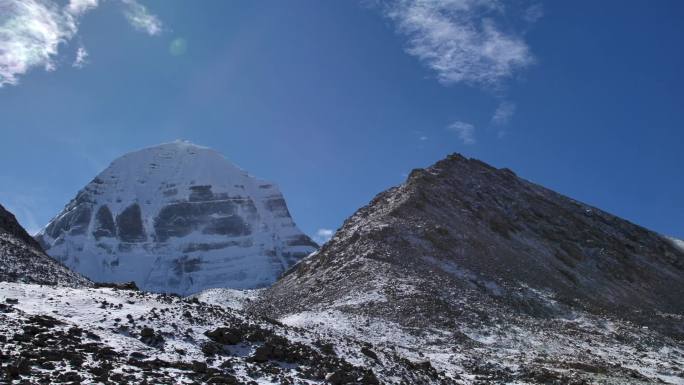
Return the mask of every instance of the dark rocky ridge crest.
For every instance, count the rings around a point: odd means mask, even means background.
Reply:
[[[24,242],[31,247],[40,249],[39,245],[26,231],[18,222],[13,214],[5,209],[1,204],[0,207],[0,234],[8,234],[19,239]]]
[[[13,214],[0,205],[0,281],[70,286],[75,287],[90,286],[91,282],[77,273],[71,271],[58,262],[46,255],[37,241],[33,239],[17,221]]]
[[[626,318],[680,337],[684,335],[681,323],[677,320],[684,311],[684,254],[663,236],[610,214],[566,197],[520,178],[508,169],[497,169],[480,161],[454,154],[426,169],[413,170],[405,183],[381,193],[354,214],[319,252],[301,262],[264,294],[253,310],[277,317],[311,308],[324,308],[349,293],[383,292],[391,299],[388,306],[378,305],[363,311],[412,326],[438,325],[447,326],[464,314],[463,301],[483,301],[515,313],[543,317],[565,316],[576,309]],[[396,293],[395,286],[408,281],[417,289],[410,295]],[[404,304],[417,310],[410,315],[399,314]]]

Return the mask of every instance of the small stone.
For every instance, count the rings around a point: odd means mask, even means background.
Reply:
[[[206,373],[207,369],[208,368],[206,362],[194,361],[192,363],[192,370],[197,373]]]
[[[146,338],[150,338],[154,337],[154,329],[147,327],[143,327],[140,333],[141,337]]]
[[[378,357],[376,353],[369,348],[364,346],[361,350],[361,353],[367,356],[372,359],[377,361],[378,359]]]
[[[221,350],[220,346],[215,343],[211,342],[207,342],[202,345],[201,349],[204,354],[208,356],[211,356],[216,354]]]

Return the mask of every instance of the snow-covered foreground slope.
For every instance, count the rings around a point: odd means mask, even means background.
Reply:
[[[113,288],[83,289],[0,282],[0,383],[179,384],[482,384],[500,383],[521,384],[642,384],[655,383],[684,384],[684,347],[651,331],[622,321],[580,314],[571,319],[542,320],[490,312],[493,319],[463,326],[460,333],[433,328],[411,329],[374,317],[344,311],[345,306],[375,306],[386,300],[382,293],[364,297],[343,298],[329,309],[291,314],[280,322],[192,299]],[[218,302],[237,304],[258,293],[221,291],[199,294]]]
[[[47,253],[74,270],[96,281],[111,282],[135,281],[143,290],[188,294],[215,287],[226,287],[239,289],[262,287],[272,284],[282,272],[316,249],[317,245],[297,228],[290,215],[283,196],[274,184],[252,177],[213,150],[183,142],[174,142],[130,153],[117,159],[81,191],[37,236]]]
[[[573,319],[541,320],[493,313],[493,322],[465,325],[459,333],[433,328],[411,329],[373,317],[344,312],[350,298],[342,298],[329,309],[288,315],[279,322],[188,298],[111,288],[81,289],[2,282],[0,288],[0,359],[3,367],[0,383],[34,383],[143,384],[196,384],[211,383],[234,384],[475,384],[504,383],[527,384],[559,383],[568,384],[644,384],[656,382],[684,384],[681,362],[684,358],[684,347],[651,331],[622,321],[579,314]],[[237,303],[258,293],[222,291],[199,294],[224,303]],[[386,300],[381,292],[371,296],[353,298],[351,306],[373,306]]]
[[[419,308],[394,301],[395,293],[371,290],[340,293],[338,299],[311,310],[291,313],[278,319],[283,324],[305,330],[318,340],[341,344],[347,340],[370,348],[378,358],[373,367],[386,383],[401,383],[404,378],[384,369],[394,356],[412,363],[413,367],[426,369],[441,376],[427,383],[442,384],[489,384],[493,383],[522,384],[642,384],[658,383],[684,384],[684,344],[645,327],[614,317],[598,316],[580,310],[568,312],[562,317],[541,318],[516,314],[477,294],[468,298],[459,298],[464,315],[457,328],[442,328],[425,324],[419,327],[407,327],[388,320],[371,309],[382,309],[388,306],[401,310],[407,318]],[[213,290],[199,295],[210,301],[241,309],[267,293],[263,290],[234,292]],[[388,282],[380,277],[378,287],[388,287],[406,297],[419,292],[420,283],[413,281]],[[353,364],[363,366],[368,364],[367,357],[352,354],[344,357]],[[545,293],[538,293],[551,308],[560,306],[553,297]],[[668,314],[676,322],[684,322],[683,316]]]
[[[81,289],[2,282],[0,286],[0,383],[171,384],[479,384],[501,383],[522,384],[643,384],[657,382],[684,384],[681,362],[684,358],[683,346],[662,338],[654,332],[620,321],[578,314],[574,319],[541,320],[522,317],[509,317],[493,311],[493,320],[463,325],[462,333],[434,328],[411,329],[373,317],[343,311],[344,306],[371,306],[386,299],[381,292],[371,296],[343,298],[328,309],[290,314],[280,322],[189,298],[111,288]],[[218,302],[238,304],[256,293],[227,291],[198,294]]]
[[[388,382],[389,378],[400,378],[409,383],[450,383],[448,379],[430,369],[414,368],[415,363],[403,359],[390,350],[377,353],[379,358],[373,358],[372,346],[347,337],[326,338],[315,331],[290,327],[273,320],[250,315],[237,310],[208,304],[197,300],[162,294],[152,294],[113,288],[83,289],[0,282],[0,361],[3,367],[0,383],[175,384],[295,384],[350,383],[371,385]]]
[[[655,383],[684,384],[684,346],[681,342],[667,338],[656,332],[619,319],[597,316],[580,312],[565,318],[540,319],[503,312],[487,303],[482,303],[481,319],[462,324],[456,328],[442,329],[428,326],[421,328],[407,328],[383,318],[361,313],[357,309],[375,306],[384,300],[373,294],[365,303],[363,297],[355,297],[352,304],[340,303],[321,309],[290,314],[279,320],[286,325],[314,331],[323,339],[332,341],[350,339],[370,345],[377,352],[390,352],[413,362],[420,362],[443,375],[443,379],[432,383],[479,384],[648,384]],[[399,383],[400,378],[389,376],[393,383]],[[410,308],[405,310],[407,314],[415,310]],[[356,307],[356,311],[350,311],[349,306]],[[351,357],[350,362],[360,364]]]
[[[200,301],[210,304],[237,310],[242,310],[258,297],[259,293],[263,292],[263,289],[242,290],[221,288],[216,288],[214,289],[208,289],[194,295],[190,298],[196,298]]]

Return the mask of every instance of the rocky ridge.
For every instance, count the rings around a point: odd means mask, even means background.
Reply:
[[[377,195],[370,204],[357,211],[319,251],[299,263],[248,307],[250,311],[271,316],[291,325],[319,325],[335,334],[340,328],[370,342],[397,341],[396,334],[422,341],[418,352],[430,354],[432,365],[458,376],[468,373],[502,381],[529,381],[527,369],[550,372],[548,380],[566,384],[567,366],[595,367],[596,374],[579,369],[576,380],[633,383],[665,380],[680,384],[683,372],[673,368],[660,372],[645,368],[635,353],[647,349],[679,353],[654,358],[658,363],[681,359],[684,318],[684,253],[672,240],[607,213],[524,180],[508,169],[497,169],[477,160],[453,155],[428,168],[414,170],[404,184]],[[401,344],[407,355],[414,351],[410,344]],[[631,378],[630,370],[635,368],[642,379]],[[392,332],[374,325],[394,325]]]
[[[367,206],[357,211],[319,252],[304,260],[265,293],[261,304],[268,305],[272,299],[276,316],[282,314],[282,309],[300,309],[329,303],[345,291],[388,289],[372,284],[376,281],[386,284],[382,276],[412,279],[430,286],[466,291],[473,290],[493,300],[504,301],[518,312],[540,316],[561,314],[565,309],[546,306],[547,293],[565,307],[637,318],[639,313],[684,314],[684,253],[672,240],[595,208],[581,203],[519,178],[511,170],[494,168],[480,161],[453,155],[426,169],[414,170],[405,183],[380,194]],[[670,332],[675,334],[684,331],[674,327]]]
[[[19,282],[42,284],[57,284],[77,287],[91,285],[90,281],[47,256],[40,246],[19,224],[13,214],[0,205],[0,281]]]

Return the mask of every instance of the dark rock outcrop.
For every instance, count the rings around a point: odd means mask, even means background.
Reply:
[[[53,284],[78,287],[92,285],[87,279],[76,273],[71,271],[45,254],[38,242],[31,237],[19,224],[13,214],[9,212],[0,205],[0,281],[33,283],[38,284]]]
[[[140,206],[136,202],[122,211],[116,218],[116,223],[119,236],[122,242],[143,242],[147,239],[143,226]]]
[[[0,234],[6,234],[14,237],[18,240],[24,242],[28,246],[39,249],[40,247],[36,240],[31,237],[26,231],[18,222],[13,214],[8,211],[0,204]]]
[[[93,232],[93,236],[98,240],[101,238],[106,237],[111,238],[116,237],[116,227],[113,216],[107,205],[102,205],[98,210],[95,216],[95,228]]]

